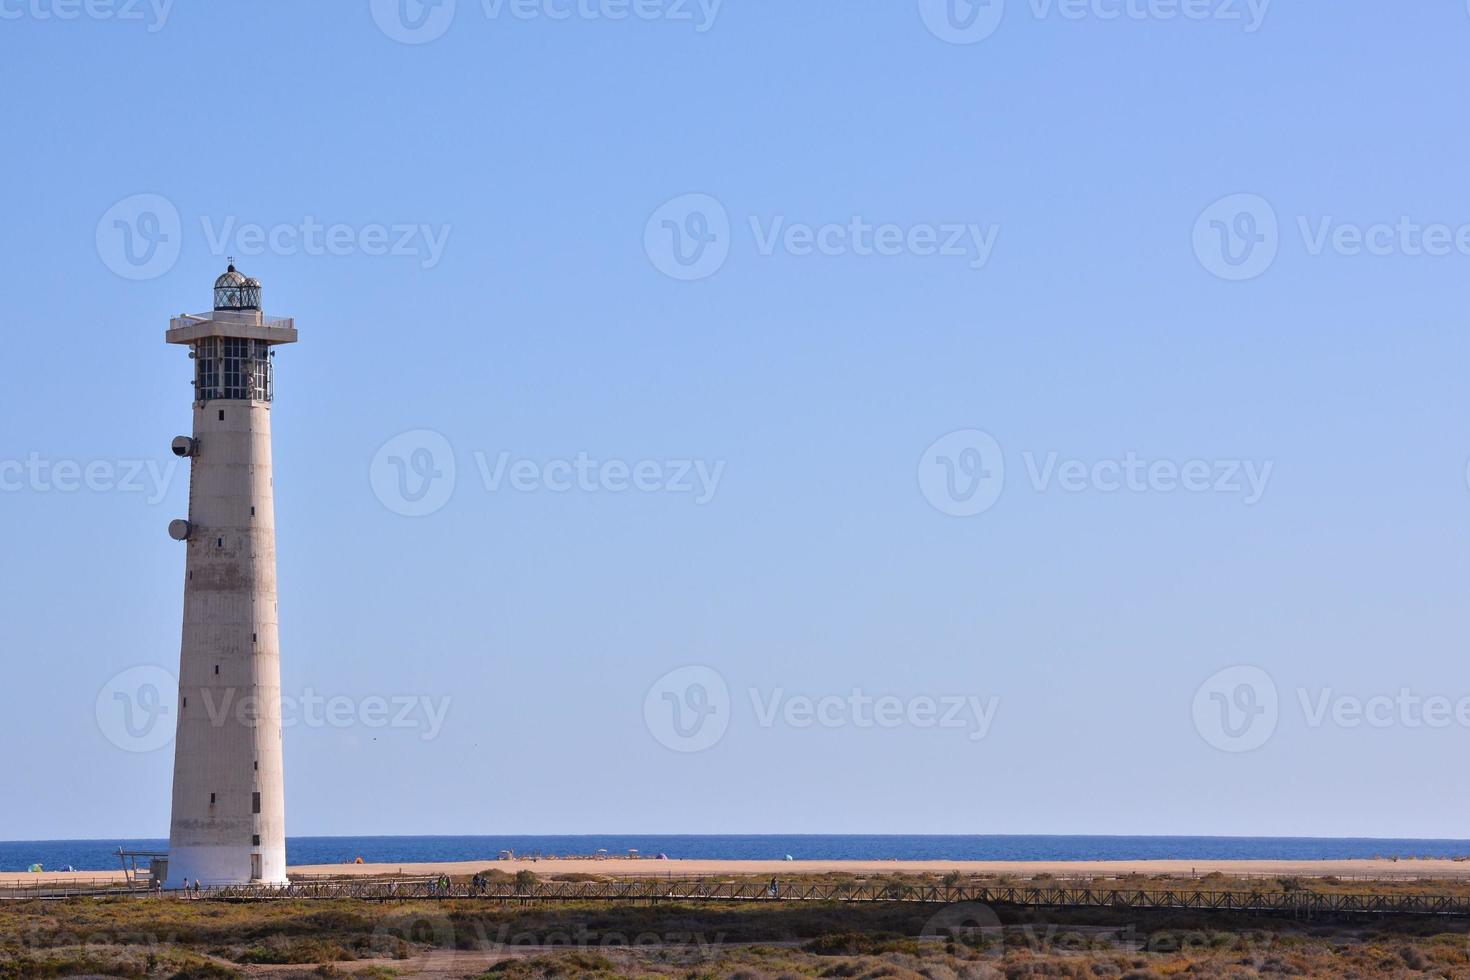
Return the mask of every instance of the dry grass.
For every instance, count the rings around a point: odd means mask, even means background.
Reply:
[[[1470,979],[1470,924],[1431,920],[1318,923],[1211,913],[1076,910],[1065,913],[1002,911],[1006,928],[920,939],[936,909],[926,906],[749,903],[736,905],[519,904],[466,900],[423,902],[296,901],[249,904],[120,899],[0,903],[0,980],[88,975],[131,978],[336,977],[476,977],[533,980],[544,977],[667,977],[688,980],[772,977],[944,980],[1058,978],[1123,980],[1274,977],[1380,978],[1422,976]],[[1363,890],[1359,883],[1147,880],[1097,883],[1102,887]],[[1388,883],[1381,890],[1400,890],[1410,883]]]

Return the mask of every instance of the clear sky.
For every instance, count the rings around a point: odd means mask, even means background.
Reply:
[[[274,423],[284,688],[298,703],[286,740],[288,833],[1123,833],[1469,836],[1467,619],[1470,221],[1464,94],[1470,87],[1470,17],[1462,0],[1234,2],[879,0],[650,0],[420,4],[222,0],[170,4],[0,0],[1,318],[8,340],[0,438],[0,620],[6,709],[0,716],[0,839],[167,835],[171,763],[168,674],[177,667],[184,555],[166,525],[187,512],[187,474],[167,446],[190,426],[190,361],[162,340],[169,315],[205,309],[227,255],[263,282],[269,312],[296,316],[302,342],[279,352]]]

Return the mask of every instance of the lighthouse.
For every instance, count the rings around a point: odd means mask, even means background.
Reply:
[[[263,315],[260,282],[237,271],[233,264],[215,282],[212,312],[173,317],[166,335],[167,343],[187,346],[193,365],[193,435],[175,438],[172,452],[190,461],[189,515],[170,524],[168,533],[187,548],[167,886],[286,883],[281,702],[271,429],[274,347],[298,340],[294,320]]]

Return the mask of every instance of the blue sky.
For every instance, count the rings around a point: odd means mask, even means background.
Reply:
[[[1460,0],[1402,4],[996,0],[990,9],[903,0],[498,4],[280,3],[66,6],[64,0],[0,0],[3,274],[9,359],[0,434],[0,504],[7,544],[0,603],[7,676],[0,839],[166,835],[172,746],[125,724],[177,666],[184,554],[165,528],[187,512],[187,474],[167,448],[189,425],[189,361],[162,341],[169,315],[203,309],[228,255],[263,282],[270,312],[296,316],[302,343],[280,351],[274,412],[284,686],[299,708],[285,739],[290,834],[668,832],[1270,834],[1462,837],[1470,790],[1454,776],[1470,738],[1464,590],[1470,529],[1464,315],[1470,302],[1470,140],[1462,124],[1470,17]],[[312,698],[338,703],[337,723],[314,720]],[[890,699],[881,725],[862,699]]]

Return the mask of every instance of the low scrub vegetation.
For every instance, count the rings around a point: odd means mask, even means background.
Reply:
[[[107,898],[60,902],[0,903],[0,980],[85,976],[148,980],[223,980],[355,977],[371,980],[412,977],[536,980],[545,977],[666,977],[681,980],[730,980],[767,977],[957,980],[1236,978],[1293,976],[1377,978],[1423,976],[1470,980],[1470,923],[1425,919],[1322,922],[1185,910],[1154,911],[1102,908],[1058,912],[950,907],[913,903],[755,902],[720,904],[485,901],[468,899],[375,902],[340,900],[245,903]],[[1290,890],[1350,887],[1312,880],[1254,881],[1253,888]],[[891,886],[901,879],[832,876],[826,884]],[[1096,887],[1159,887],[1160,881],[1098,883]],[[1215,879],[1192,883],[1201,888],[1228,888],[1237,882]],[[953,878],[909,882],[957,887]]]

